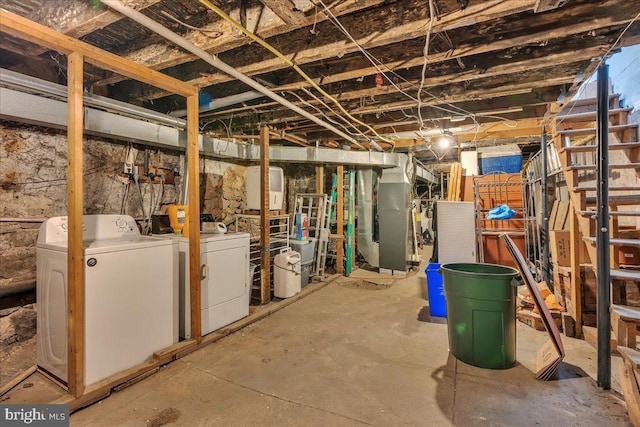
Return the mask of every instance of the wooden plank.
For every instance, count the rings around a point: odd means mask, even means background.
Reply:
[[[189,240],[190,314],[191,337],[199,342],[202,336],[201,319],[201,265],[200,242],[200,180],[198,130],[198,95],[187,96],[187,166],[188,174]]]
[[[189,84],[108,52],[91,45],[58,32],[0,8],[0,20],[2,24],[0,31],[30,42],[49,48],[63,54],[70,54],[76,52],[84,57],[85,61],[100,68],[118,73],[122,75],[165,90],[169,92],[184,96],[197,95],[198,89]]]
[[[476,69],[468,69],[464,70],[452,69],[448,72],[431,76],[425,82],[424,87],[428,88],[448,84],[472,81],[505,75],[532,71],[582,61],[600,55],[608,49],[605,45],[597,45],[576,53],[575,49],[565,52],[552,54],[535,58],[527,58],[520,61],[499,63],[497,58],[491,63],[488,58],[481,74]],[[420,85],[420,79],[409,79],[405,82],[393,86],[383,85],[379,87],[360,88],[352,90],[344,89],[335,97],[339,100],[356,99],[365,96],[380,96],[395,93],[399,89],[406,90],[412,86]],[[378,74],[379,70],[373,66],[367,65],[359,68],[313,79],[317,84],[326,85]],[[299,80],[278,86],[272,89],[277,92],[297,89],[312,86],[308,81]],[[420,58],[407,60],[391,61],[384,64],[391,69],[419,66]],[[190,83],[200,87],[200,81],[196,79]],[[434,66],[440,68],[446,68],[443,66]],[[206,81],[207,86],[212,82]],[[485,55],[495,55],[491,53]]]
[[[627,409],[631,423],[636,427],[640,427],[640,393],[638,389],[638,384],[633,373],[633,368],[630,363],[631,362],[626,361],[618,366],[619,379],[622,386],[624,398],[627,405]]]
[[[337,244],[336,265],[337,273],[343,275],[344,273],[344,189],[343,185],[344,175],[344,165],[337,165],[337,205],[336,210],[337,228],[336,233],[339,237]]]
[[[572,311],[572,315],[575,321],[575,336],[578,338],[582,337],[583,332],[582,329],[582,288],[580,274],[580,254],[581,236],[573,202],[570,202],[568,214],[569,216],[570,245],[571,271],[571,291]]]
[[[71,1],[67,0],[65,4],[66,13],[62,14],[58,13],[59,5],[54,4],[50,5],[46,4],[41,10],[40,16],[32,17],[34,21],[42,24],[56,31],[58,31],[70,37],[79,38],[106,27],[111,24],[121,20],[124,16],[116,12],[109,9],[101,9],[92,7],[91,2],[80,0],[75,0]],[[48,50],[42,46],[24,47],[18,49],[12,50],[26,56],[39,56]],[[160,2],[160,0],[138,0],[135,9],[139,11]]]
[[[160,365],[157,360],[152,359],[101,380],[87,387],[84,394],[81,396],[75,397],[68,395],[56,400],[52,403],[69,405],[69,411],[72,412],[92,404],[109,396],[112,388],[124,384],[137,377],[145,374],[150,371],[157,370]]]
[[[22,372],[6,384],[0,388],[0,397],[4,396],[8,392],[19,384],[25,380],[37,370],[37,366],[34,365]]]
[[[197,346],[198,342],[194,339],[184,340],[173,345],[153,353],[153,358],[157,360],[161,365],[168,363],[173,360],[176,359],[176,355],[190,349],[194,351]]]
[[[322,165],[317,165],[315,168],[316,176],[315,174],[316,179],[315,184],[316,193],[323,194],[324,194],[324,183],[325,179],[324,172],[324,166]]]
[[[260,223],[260,245],[261,249],[260,253],[261,263],[260,267],[261,275],[260,300],[262,305],[268,303],[271,299],[271,273],[270,244],[270,218],[269,201],[270,197],[269,188],[270,184],[269,175],[269,129],[267,125],[260,128],[260,188],[261,200]]]
[[[307,26],[307,19],[303,12],[293,8],[292,3],[287,0],[261,0],[259,1],[273,11],[283,22],[296,28]]]
[[[624,346],[619,346],[618,351],[625,360],[629,361],[634,369],[640,369],[640,352],[632,348]]]
[[[84,389],[85,354],[84,347],[84,300],[84,273],[82,233],[83,211],[83,56],[79,53],[73,52],[68,55],[68,104],[68,122],[67,126],[68,146],[67,195],[68,235],[67,274],[68,285],[67,296],[67,337],[68,381],[69,393],[76,397],[82,396]]]
[[[555,9],[561,7],[566,4],[568,0],[537,0],[534,9],[534,13],[538,13]]]

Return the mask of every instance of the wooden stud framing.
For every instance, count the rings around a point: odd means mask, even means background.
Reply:
[[[198,121],[198,95],[187,96],[187,154],[188,176],[189,237],[190,293],[190,313],[191,337],[199,342],[201,338],[201,281],[200,238],[199,171]]]
[[[75,52],[68,55],[68,124],[67,128],[68,140],[67,198],[68,202],[68,234],[67,273],[68,286],[67,297],[67,335],[68,387],[69,393],[75,397],[81,396],[84,392],[84,373],[85,369],[84,346],[84,274],[82,234],[83,212],[83,55]]]
[[[260,296],[261,304],[265,304],[269,302],[271,293],[270,278],[271,267],[270,262],[270,232],[269,187],[269,128],[263,125],[260,130],[260,182],[261,204],[260,218],[261,274],[261,288]]]
[[[344,274],[344,266],[343,262],[344,256],[344,231],[343,227],[344,219],[344,186],[343,188],[344,169],[343,165],[337,165],[337,205],[336,209],[337,229],[336,233],[339,237],[337,243],[337,251],[336,266],[338,274]]]
[[[70,54],[75,52],[82,55],[85,61],[100,68],[112,71],[122,75],[148,84],[182,96],[197,95],[198,91],[194,86],[171,77],[157,71],[152,70],[134,62],[118,56],[81,41],[58,32],[8,11],[0,9],[0,20],[2,24],[0,31],[48,48],[64,54]]]
[[[188,146],[187,151],[190,161],[189,193],[190,217],[191,294],[192,334],[200,337],[200,252],[199,229],[198,116],[198,89],[188,84],[55,31],[0,8],[0,31],[68,55],[68,120],[67,124],[68,144],[67,198],[68,202],[68,268],[67,317],[68,386],[69,395],[77,401],[95,399],[109,394],[110,386],[97,383],[85,389],[84,326],[84,275],[82,234],[83,194],[83,84],[84,61],[103,68],[186,97],[188,107],[187,130]],[[198,321],[193,322],[194,312]]]

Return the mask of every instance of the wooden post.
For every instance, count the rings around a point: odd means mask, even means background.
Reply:
[[[270,246],[270,217],[269,202],[270,198],[269,189],[270,184],[269,179],[269,130],[268,126],[262,126],[260,130],[260,186],[261,200],[260,223],[260,243],[261,249],[260,253],[261,261],[261,290],[260,294],[261,304],[265,304],[269,302],[271,298],[271,286],[270,275],[271,271]]]
[[[316,175],[316,182],[315,187],[318,194],[324,193],[324,183],[325,177],[324,172],[324,168],[322,165],[318,165],[315,167]]]
[[[572,313],[575,323],[575,334],[576,338],[582,338],[582,293],[580,271],[580,251],[582,242],[576,210],[572,201],[570,201],[569,215],[570,223],[570,243],[571,283],[571,291]]]
[[[83,213],[83,56],[75,52],[68,55],[68,121],[67,125],[68,143],[67,197],[68,203],[68,243],[67,266],[68,275],[67,308],[68,389],[70,394],[75,397],[83,396],[85,379],[84,334],[84,274],[82,233]]]
[[[344,274],[344,226],[343,228],[344,220],[344,186],[343,188],[344,169],[343,165],[337,165],[337,205],[336,210],[337,228],[336,233],[339,237],[337,243],[337,249],[336,266],[338,274]]]
[[[188,218],[189,228],[189,262],[190,270],[189,274],[190,280],[190,314],[191,338],[200,342],[202,338],[201,315],[201,266],[200,243],[200,213],[199,190],[199,155],[198,132],[198,95],[187,96],[187,157],[188,179],[188,204],[189,214]]]

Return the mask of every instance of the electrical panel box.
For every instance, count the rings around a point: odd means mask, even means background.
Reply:
[[[282,210],[284,195],[284,178],[283,169],[278,167],[269,167],[269,210]],[[260,195],[260,166],[251,166],[247,168],[247,178],[246,182],[247,190],[247,209],[256,210],[261,210]]]

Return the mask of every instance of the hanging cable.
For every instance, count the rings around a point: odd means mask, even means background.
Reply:
[[[348,126],[352,127],[358,133],[363,137],[367,138],[365,134],[359,129],[345,118],[340,115],[333,109],[322,100],[306,88],[301,88],[301,90],[311,97],[317,102],[321,105],[328,109],[331,113],[335,114],[337,118],[341,120]],[[329,116],[325,115],[325,117],[329,120]]]
[[[330,118],[330,117],[317,107],[305,100],[293,91],[287,91],[286,93],[292,95],[298,99],[301,103],[308,107],[313,109],[324,117],[329,121],[334,124],[341,127],[346,132],[351,136],[355,136],[355,134],[349,130],[345,125],[337,121]],[[354,127],[359,133],[366,137],[360,130]]]
[[[378,134],[372,127],[351,115],[337,100],[325,91],[317,84],[296,64],[275,48],[260,37],[251,32],[229,16],[219,8],[207,0],[198,0],[203,4],[215,12],[234,27],[269,51],[295,70],[305,80],[323,95],[333,102],[338,107],[340,111],[356,123],[370,129],[377,137],[386,142],[393,142],[383,136]],[[369,145],[376,145],[374,141],[369,141]]]
[[[218,37],[222,34],[219,31],[215,30],[209,30],[201,28],[196,27],[188,24],[176,18],[170,14],[165,11],[161,11],[161,15],[162,14],[177,23],[185,27],[185,28],[204,33],[213,33],[216,35],[214,36],[207,36],[210,37]]]
[[[428,58],[430,43],[430,38],[431,36],[434,18],[434,11],[433,0],[429,0],[429,24],[426,35],[425,41],[425,45],[423,51],[423,64],[421,72],[421,79],[419,88],[416,97],[418,101],[418,114],[420,125],[420,130],[424,130],[424,123],[421,110],[422,104],[421,93],[424,87],[428,62]]]

